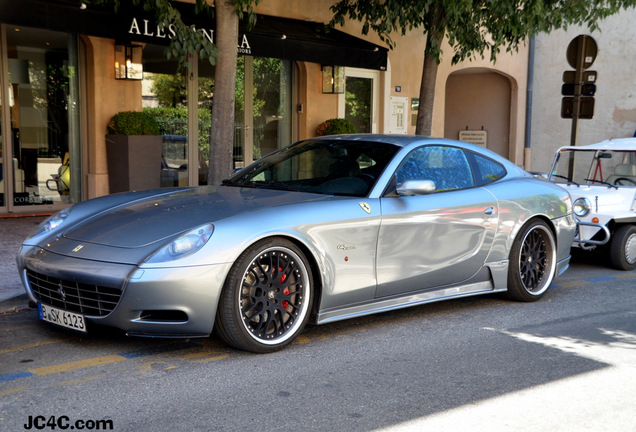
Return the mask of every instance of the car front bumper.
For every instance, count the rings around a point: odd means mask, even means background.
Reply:
[[[227,273],[233,263],[188,267],[143,268],[122,264],[98,262],[59,255],[37,248],[27,248],[18,255],[17,263],[26,292],[33,301],[82,314],[89,327],[96,324],[121,329],[128,335],[162,337],[201,337],[209,335],[212,331],[219,298]],[[66,302],[64,290],[70,286],[88,286],[97,291],[102,289],[119,295],[116,305],[107,313],[101,315],[88,313],[82,306],[69,306]],[[48,285],[47,295],[42,297],[40,288],[32,285],[34,273]],[[91,294],[93,303],[95,297],[101,297],[101,293]]]

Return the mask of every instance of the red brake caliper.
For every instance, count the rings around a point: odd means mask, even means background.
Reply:
[[[287,276],[286,274],[282,274],[279,280],[280,283],[282,284],[286,280]],[[282,309],[287,309],[288,305],[289,305],[287,300],[283,300],[281,304],[281,306],[284,308]],[[289,288],[286,287],[283,292],[285,296],[290,294]],[[279,267],[279,272],[281,272],[284,270],[283,269]]]

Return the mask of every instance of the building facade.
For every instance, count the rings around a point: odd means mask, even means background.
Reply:
[[[162,122],[162,153],[158,169],[151,172],[160,187],[206,183],[210,107],[213,102],[213,65],[191,57],[188,73],[178,73],[175,61],[166,58],[165,49],[172,35],[170,29],[159,28],[151,15],[125,5],[118,13],[108,8],[85,7],[72,0],[21,0],[19,9],[13,0],[0,0],[0,215],[50,213],[76,202],[112,193],[109,184],[113,162],[108,160],[106,127],[114,114],[158,105],[161,81],[183,90],[162,100],[173,108]],[[376,35],[361,35],[362,23],[348,21],[345,26],[325,33],[322,24],[331,20],[330,0],[311,1],[265,0],[257,6],[258,20],[254,29],[242,28],[236,45],[239,53],[235,119],[234,160],[237,169],[268,152],[298,140],[315,136],[317,127],[328,118],[349,118],[360,132],[414,134],[422,67],[425,36],[420,29],[395,38],[397,46],[389,51]],[[517,53],[501,55],[495,64],[479,59],[451,66],[452,50],[446,45],[437,78],[432,135],[480,143],[524,167],[529,163],[525,137],[528,65],[528,49],[524,46]],[[214,40],[214,20],[196,15],[190,2],[178,4],[185,20]]]

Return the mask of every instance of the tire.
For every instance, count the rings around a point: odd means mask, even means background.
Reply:
[[[617,269],[627,271],[636,269],[636,226],[632,225],[621,225],[617,230],[614,235],[610,245],[610,261],[612,266]]]
[[[310,314],[310,307],[313,300],[313,285],[311,269],[301,250],[291,242],[280,238],[271,238],[257,242],[242,253],[231,268],[223,288],[215,321],[217,332],[227,343],[239,349],[257,353],[265,353],[280,350],[294,340],[303,330]]]
[[[520,301],[529,302],[539,300],[548,289],[554,277],[556,270],[556,244],[553,233],[546,223],[536,218],[523,226],[513,243],[510,254],[508,281],[508,297]]]

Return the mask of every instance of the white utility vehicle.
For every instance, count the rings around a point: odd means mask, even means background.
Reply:
[[[585,250],[600,249],[609,253],[610,262],[615,268],[623,270],[634,270],[636,266],[636,138],[624,138],[604,141],[594,145],[561,147],[557,152],[548,179],[560,185],[570,193],[574,207],[574,212],[578,220],[578,234],[572,246]]]

